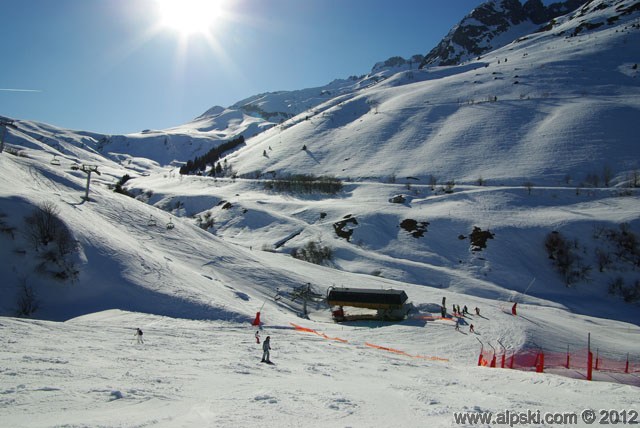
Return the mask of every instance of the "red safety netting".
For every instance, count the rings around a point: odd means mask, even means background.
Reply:
[[[619,356],[617,359],[609,355],[602,355],[597,350],[592,352],[592,369],[602,371],[627,373],[640,372],[640,362],[629,358],[625,356]],[[545,352],[545,367],[563,367],[569,369],[587,369],[589,365],[588,352],[587,348],[582,350],[571,351],[562,353],[558,352]]]
[[[528,371],[532,370],[543,372],[545,368],[563,368],[584,371],[586,379],[590,379],[589,373],[595,371],[631,374],[640,373],[640,359],[623,356],[616,358],[609,355],[603,355],[597,350],[591,354],[591,360],[587,349],[563,352],[552,352],[539,349],[527,349],[514,352],[494,352],[483,348],[478,359],[478,366],[509,368]]]

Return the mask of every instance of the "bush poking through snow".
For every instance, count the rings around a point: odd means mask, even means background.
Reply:
[[[67,226],[58,215],[59,212],[56,206],[50,202],[44,202],[35,208],[31,215],[25,217],[26,229],[26,234],[37,252],[43,249],[39,256],[44,260],[39,267],[39,270],[43,272],[48,271],[48,264],[51,263],[57,266],[56,270],[52,272],[53,276],[61,280],[71,279],[75,279],[78,273],[73,262],[69,260],[69,256],[77,251],[78,247],[76,242]]]
[[[629,286],[625,285],[623,278],[617,277],[609,286],[609,294],[622,296],[625,302],[630,303],[640,301],[640,281],[636,280],[634,284]]]
[[[320,193],[335,194],[341,191],[343,186],[342,181],[338,178],[326,176],[318,176],[303,174],[298,174],[287,177],[268,181],[265,184],[265,190],[272,190],[280,192],[301,193]]]
[[[14,236],[15,228],[15,227],[10,226],[5,222],[6,214],[4,213],[0,213],[0,233],[3,233],[10,236],[12,238],[10,239],[15,239],[15,234]]]
[[[125,173],[118,181],[115,185],[114,188],[114,192],[122,194],[130,197],[134,196],[130,193],[123,187],[126,182],[131,179],[130,175],[126,174]]]
[[[476,251],[481,251],[482,249],[486,249],[486,244],[488,239],[494,239],[495,234],[494,234],[489,231],[483,231],[478,227],[474,226],[474,228],[472,232],[469,236],[471,243],[471,251],[475,252]]]
[[[334,230],[337,236],[345,239],[349,242],[354,230],[346,226],[349,224],[358,225],[357,219],[350,214],[348,214],[341,220],[333,224]]]
[[[39,304],[35,292],[32,287],[28,285],[25,277],[21,277],[18,281],[18,287],[17,304],[16,317],[29,317],[38,310]]]
[[[215,222],[211,212],[208,211],[201,215],[196,217],[196,222],[199,227],[204,230],[208,230],[214,226]]]
[[[546,236],[544,244],[550,259],[554,260],[557,268],[559,272],[564,279],[566,285],[570,286],[579,280],[587,278],[591,268],[582,264],[580,256],[574,250],[578,248],[578,244],[577,240],[571,243],[559,232],[553,231]]]
[[[400,227],[408,232],[415,238],[423,237],[425,232],[427,232],[427,228],[430,222],[419,222],[413,219],[405,219],[400,223]]]
[[[333,258],[333,250],[327,246],[323,246],[321,243],[313,241],[309,241],[304,247],[295,249],[291,253],[293,258],[320,265],[327,265],[325,264]]]
[[[61,255],[69,254],[72,250],[75,244],[72,245],[73,240],[68,228],[58,216],[59,212],[56,206],[50,202],[44,202],[36,207],[31,214],[24,219],[27,226],[27,235],[36,251],[42,246],[47,247],[49,243],[54,242],[58,245]]]

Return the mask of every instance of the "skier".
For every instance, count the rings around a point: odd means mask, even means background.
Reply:
[[[470,330],[469,328],[470,333],[475,333],[474,326],[473,324],[470,324]]]
[[[456,321],[455,326],[455,330],[458,331],[460,330],[460,318],[457,318]]]
[[[468,309],[466,305],[464,305],[463,310],[463,315],[467,315],[468,313]]]
[[[260,344],[260,338],[259,331],[256,331],[255,335],[256,343],[259,344]]]
[[[479,317],[480,313],[480,309],[477,307],[475,307],[475,311],[476,315],[478,315]]]
[[[143,338],[143,333],[141,329],[139,328],[137,328],[135,333],[134,334],[137,339],[137,343],[140,344],[144,344]]]
[[[263,356],[261,362],[271,363],[270,358],[269,360],[270,348],[270,336],[267,336],[263,343]]]

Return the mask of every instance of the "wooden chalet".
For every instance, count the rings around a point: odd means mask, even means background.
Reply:
[[[339,307],[331,312],[335,321],[340,321],[362,319],[373,319],[396,320],[404,319],[408,310],[407,304],[408,296],[403,290],[387,289],[388,290],[376,289],[342,288],[332,288],[327,289],[327,303],[332,308]],[[361,308],[377,311],[374,313],[364,315],[362,314],[345,314],[344,307]]]

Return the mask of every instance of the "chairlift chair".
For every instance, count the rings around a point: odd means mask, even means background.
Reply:
[[[151,215],[149,220],[148,221],[147,225],[150,226],[156,226],[157,224],[156,220],[154,219],[152,215]]]
[[[175,226],[171,219],[170,219],[166,226],[167,230],[168,228],[169,230],[174,228]]]
[[[61,163],[59,159],[54,155],[52,160],[50,162],[51,165],[57,166],[61,165]]]

